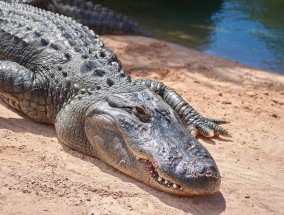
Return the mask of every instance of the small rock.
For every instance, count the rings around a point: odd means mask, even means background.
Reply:
[[[255,92],[251,91],[250,91],[246,93],[248,96],[253,97],[257,95]]]
[[[251,110],[251,107],[249,106],[245,106],[242,108],[249,110]]]
[[[224,95],[220,92],[218,95],[222,97]]]
[[[24,193],[31,193],[31,191],[24,189],[26,190],[21,191]]]
[[[232,102],[230,101],[223,101],[222,104],[232,104]]]
[[[251,197],[248,195],[246,195],[245,198],[248,199]]]
[[[271,99],[271,101],[277,104],[283,105],[284,103],[284,102],[279,101],[275,99]]]
[[[279,115],[275,114],[270,115],[275,118],[278,118],[278,116]]]

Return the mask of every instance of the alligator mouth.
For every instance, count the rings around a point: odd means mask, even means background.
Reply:
[[[168,179],[166,179],[159,174],[156,167],[148,160],[141,159],[144,163],[145,164],[145,168],[148,170],[151,175],[160,185],[166,187],[164,188],[172,189],[178,191],[182,191],[184,190],[182,186],[176,183],[175,183]]]

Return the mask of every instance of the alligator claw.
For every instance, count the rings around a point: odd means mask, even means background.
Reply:
[[[211,127],[203,123],[198,123],[197,126],[196,126],[199,131],[200,134],[206,137],[213,137],[214,135],[214,131],[210,128]]]
[[[198,129],[194,126],[191,125],[186,128],[190,131],[190,133],[194,138],[197,137],[198,133]]]
[[[228,123],[228,122],[220,120],[212,119],[200,116],[196,121],[191,124],[190,123],[187,127],[193,137],[195,137],[199,134],[206,137],[212,137],[217,133],[226,136],[231,136],[228,131],[220,126],[218,125],[221,124]]]

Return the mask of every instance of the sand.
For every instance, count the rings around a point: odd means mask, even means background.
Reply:
[[[232,137],[216,137],[212,139],[198,138],[201,143],[208,149],[216,161],[222,176],[222,181],[220,191],[214,195],[190,197],[179,197],[157,191],[107,166],[99,160],[86,156],[62,146],[58,141],[53,127],[35,122],[0,104],[0,214],[75,214],[158,214],[284,214],[284,97],[284,77],[247,67],[234,62],[210,56],[185,48],[153,39],[140,37],[112,36],[101,37],[107,46],[117,54],[122,62],[126,71],[134,78],[148,78],[161,81],[173,88],[178,92],[193,106],[204,115],[229,121],[224,127],[232,133]]]

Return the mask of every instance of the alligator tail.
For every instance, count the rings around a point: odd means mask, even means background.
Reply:
[[[125,16],[115,12],[109,9],[98,4],[94,4],[91,2],[83,0],[79,1],[75,0],[59,0],[61,1],[52,0],[52,4],[46,4],[47,8],[43,8],[75,19],[78,22],[93,29],[97,34],[117,34],[136,35],[151,36],[152,33],[144,29],[137,23]]]

